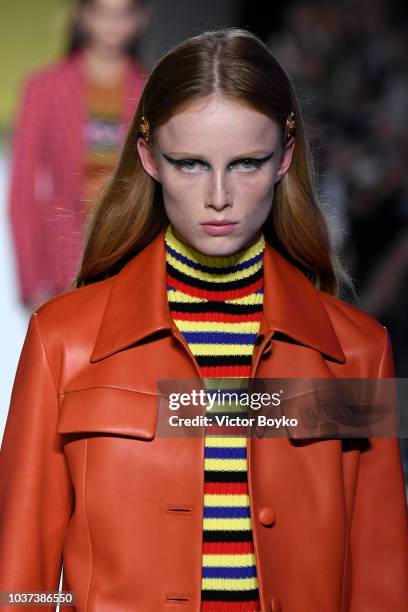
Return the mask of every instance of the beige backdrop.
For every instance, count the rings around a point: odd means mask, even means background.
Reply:
[[[15,104],[21,79],[26,72],[52,60],[62,52],[62,44],[68,11],[69,0],[0,0],[0,131],[6,130],[14,114]]]

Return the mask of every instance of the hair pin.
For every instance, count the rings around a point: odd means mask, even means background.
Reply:
[[[148,121],[144,114],[142,116],[140,124],[140,131],[142,134],[146,142],[149,142],[150,138],[150,130]]]
[[[288,139],[294,135],[296,130],[296,124],[295,115],[293,111],[288,115],[286,122],[286,131],[287,137]]]

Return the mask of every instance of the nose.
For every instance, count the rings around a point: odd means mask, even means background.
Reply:
[[[215,170],[210,180],[211,180],[207,201],[207,206],[219,210],[232,205],[232,202],[227,183],[227,178],[222,170]]]

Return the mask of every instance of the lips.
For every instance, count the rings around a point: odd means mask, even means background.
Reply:
[[[201,224],[204,232],[210,236],[225,236],[234,232],[234,228],[237,222],[232,222],[224,220],[220,221],[221,220],[215,220],[205,223]]]
[[[210,221],[202,223],[202,225],[220,226],[229,225],[233,225],[237,223],[238,222],[228,221]]]

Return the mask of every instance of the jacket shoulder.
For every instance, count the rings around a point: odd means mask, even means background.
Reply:
[[[64,57],[55,61],[30,70],[26,73],[22,80],[26,87],[33,87],[46,84],[52,81],[61,74],[63,74],[66,68],[70,63],[70,57]]]
[[[379,358],[387,341],[388,332],[385,326],[373,316],[354,305],[346,302],[340,298],[320,290],[318,290],[321,299],[323,303],[336,333],[345,352],[355,352],[358,346],[358,352],[362,351],[377,355]]]
[[[60,61],[50,64],[36,68],[27,72],[23,80],[26,84],[42,84],[47,82],[55,77],[60,71],[65,62],[60,60]]]
[[[45,302],[35,311],[42,334],[48,342],[59,342],[81,336],[88,330],[92,330],[100,323],[115,275],[106,279],[77,288],[71,289],[59,294]]]

